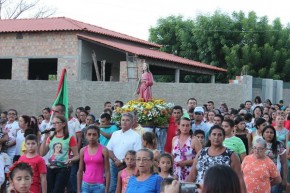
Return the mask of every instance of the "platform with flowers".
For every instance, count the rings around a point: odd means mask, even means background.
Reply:
[[[175,105],[172,103],[166,103],[165,100],[161,99],[153,99],[147,102],[143,102],[145,101],[141,99],[136,99],[130,101],[126,103],[123,107],[115,109],[113,115],[112,119],[115,123],[119,125],[120,123],[122,113],[136,111],[138,114],[138,121],[142,126],[159,127],[165,126],[168,125],[171,113],[172,107]]]

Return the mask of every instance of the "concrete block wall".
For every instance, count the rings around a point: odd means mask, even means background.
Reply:
[[[120,64],[120,79],[119,77],[120,82],[128,82],[128,65],[126,61],[121,61]]]
[[[237,108],[239,104],[245,101],[243,94],[245,91],[243,85],[218,84],[204,83],[199,84],[195,83],[181,83],[177,84],[173,83],[154,83],[152,90],[154,98],[164,98],[167,102],[171,102],[176,105],[180,105],[186,108],[186,103],[188,98],[192,97],[196,98],[200,106],[210,100],[214,101],[217,108],[221,102],[226,102],[229,107]],[[0,111],[8,110],[10,108],[14,108],[18,110],[19,114],[39,115],[44,107],[50,107],[55,99],[55,94],[57,89],[58,81],[26,80],[0,80],[0,91],[5,94],[0,95]],[[135,90],[137,82],[130,82],[125,83],[121,82],[103,82],[81,81],[68,81],[69,97],[69,101],[76,109],[76,107],[89,105],[97,116],[102,112],[104,102],[109,101],[121,100],[127,102],[135,97],[133,94]]]
[[[17,80],[27,80],[28,78],[28,58],[13,58],[12,61],[12,79]]]
[[[77,74],[78,50],[78,40],[75,32],[40,32],[36,33],[22,33],[23,39],[16,39],[16,33],[1,34],[0,39],[0,58],[6,59],[11,58],[12,60],[12,79],[19,80],[28,80],[28,69],[29,59],[36,58],[58,58],[58,73],[62,72],[61,71],[62,67],[66,67],[68,71],[68,80],[77,80]]]

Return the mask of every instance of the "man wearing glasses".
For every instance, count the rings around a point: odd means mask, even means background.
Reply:
[[[8,133],[8,137],[9,137],[8,141],[6,143],[7,150],[7,154],[8,154],[11,160],[13,160],[15,154],[16,146],[16,135],[17,131],[19,128],[18,122],[16,121],[17,117],[17,111],[14,109],[9,109],[7,114],[8,116],[8,121],[5,127],[4,131]]]

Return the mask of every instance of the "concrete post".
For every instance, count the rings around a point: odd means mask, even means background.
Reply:
[[[274,84],[273,79],[263,79],[262,82],[262,96],[259,96],[263,99],[261,100],[271,99],[269,100],[273,101],[273,88]]]
[[[215,74],[211,75],[211,83],[215,83],[215,75],[213,75]]]
[[[281,80],[274,80],[273,83],[274,81],[274,86],[275,90],[273,90],[273,103],[279,103],[279,100],[283,99],[283,81]]]
[[[180,69],[175,69],[175,83],[179,83],[180,81]]]
[[[243,94],[244,92],[244,101],[248,100],[252,100],[253,96],[252,97],[253,89],[252,91],[253,87],[253,77],[248,75],[244,75],[242,80],[243,80],[244,89]]]

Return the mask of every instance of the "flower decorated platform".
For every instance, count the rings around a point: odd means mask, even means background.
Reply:
[[[113,115],[112,119],[116,124],[120,125],[121,117],[122,113],[131,112],[136,111],[138,114],[138,122],[143,126],[160,127],[168,125],[170,116],[171,114],[171,110],[174,105],[173,103],[167,103],[162,99],[154,99],[147,101],[149,102],[144,102],[144,100],[140,99],[137,99],[129,101],[123,107],[115,109]]]

